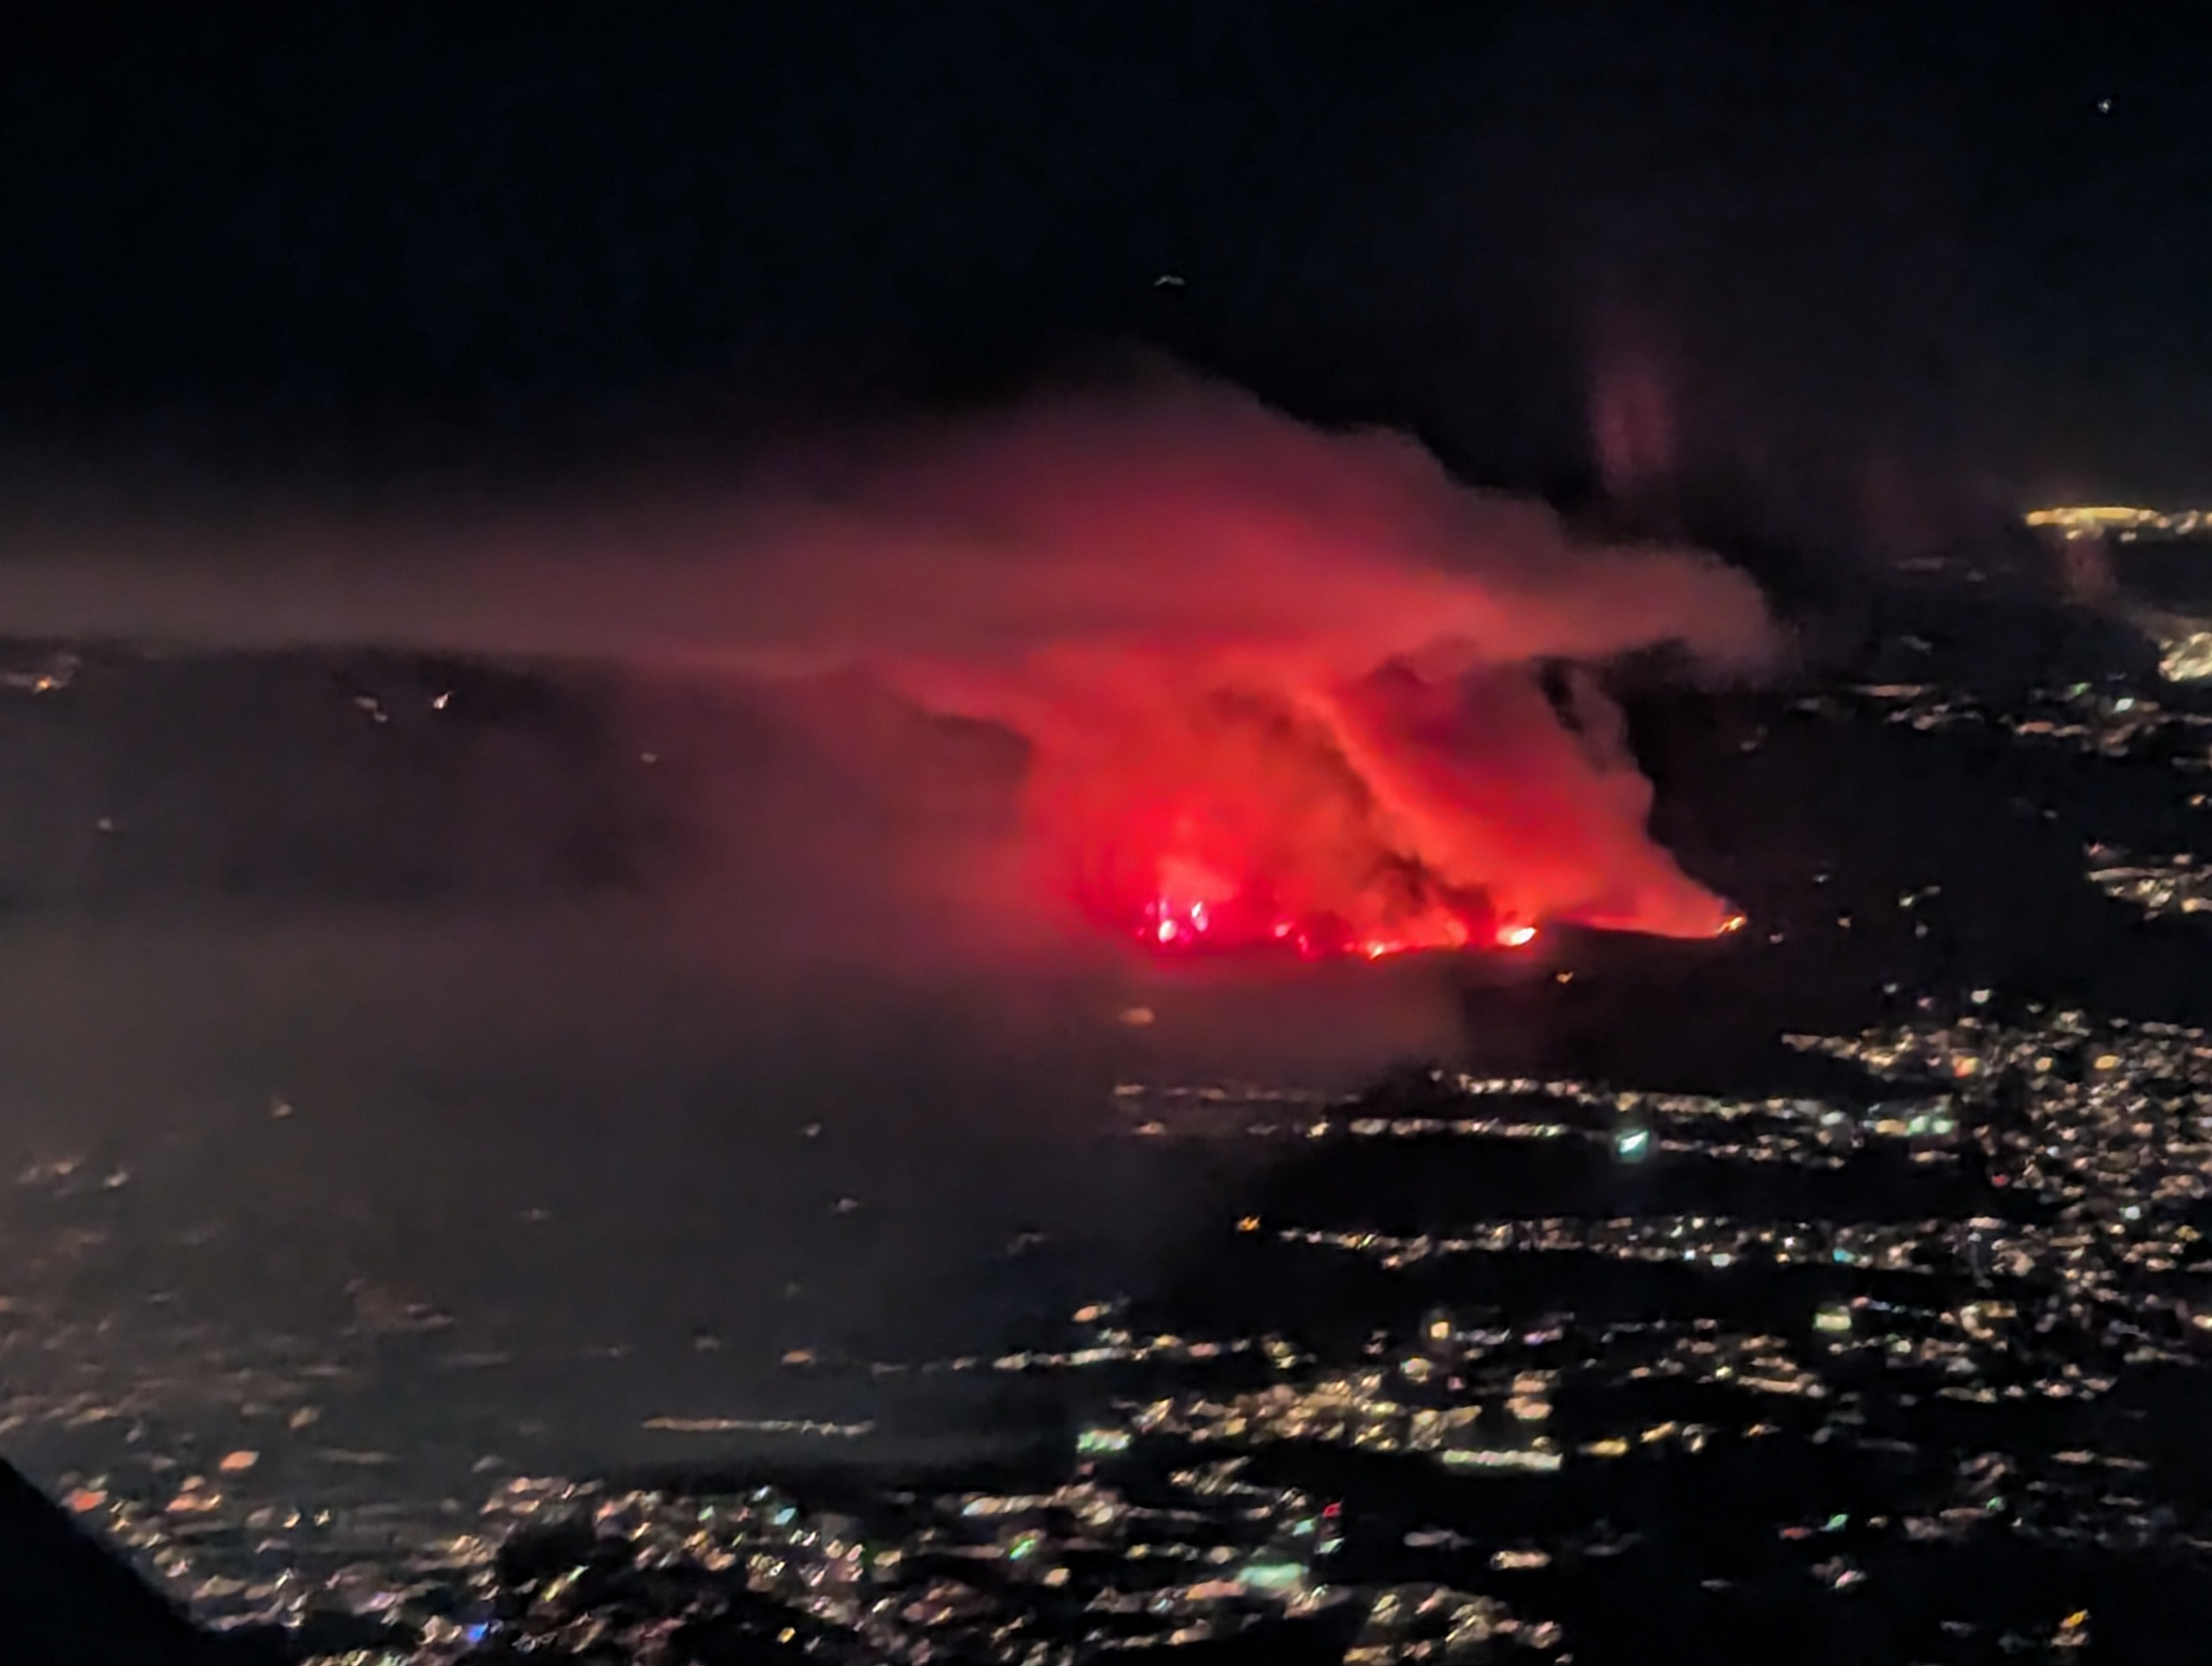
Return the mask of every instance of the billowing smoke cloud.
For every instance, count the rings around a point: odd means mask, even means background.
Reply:
[[[518,514],[336,524],[272,514],[260,533],[167,523],[16,534],[0,559],[0,635],[117,638],[215,649],[377,645],[466,654],[588,656],[631,669],[550,679],[367,655],[176,666],[87,651],[73,683],[37,693],[45,647],[9,659],[8,801],[42,818],[0,820],[1,982],[0,1172],[129,1177],[108,1253],[70,1261],[70,1298],[138,1315],[149,1266],[193,1322],[242,1337],[349,1322],[360,1280],[452,1310],[456,1350],[512,1351],[498,1426],[542,1420],[566,1444],[526,1455],[551,1471],[603,1462],[609,1435],[659,1413],[819,1416],[823,1387],[775,1366],[786,1349],[903,1359],[1001,1349],[1004,1322],[1143,1282],[1148,1259],[1213,1201],[1162,1142],[1131,1140],[1117,1084],[1254,1081],[1322,1091],[1359,1086],[1382,1065],[1474,1049],[1455,967],[1159,961],[1127,952],[1132,933],[1314,938],[1316,949],[1430,943],[1562,917],[1696,933],[1722,909],[1646,836],[1647,793],[1595,678],[1563,667],[1667,640],[1724,666],[1756,660],[1769,627],[1744,580],[1689,552],[1580,548],[1540,509],[1461,491],[1407,441],[1316,434],[1222,392],[1179,387],[1043,408],[755,471],[738,484]],[[543,855],[600,795],[650,829],[631,880],[582,881]],[[331,849],[433,853],[422,889],[354,892],[322,854]],[[532,727],[495,690],[574,687],[591,715]],[[582,1341],[636,1347],[636,1377],[574,1367]],[[402,1438],[331,1408],[336,1444],[383,1449]],[[374,717],[325,684],[387,677]],[[299,885],[254,879],[295,843],[310,848]]]
[[[1316,433],[1227,391],[1179,383],[1111,398],[1066,401],[767,470],[732,489],[472,527],[285,528],[219,549],[173,537],[0,563],[0,631],[242,647],[362,643],[495,654],[577,655],[749,674],[867,667],[931,709],[1005,723],[1030,743],[1027,855],[1038,895],[1075,902],[1099,924],[1187,943],[1211,933],[1297,938],[1380,952],[1562,918],[1684,935],[1715,930],[1727,913],[1647,837],[1648,788],[1620,743],[1617,715],[1588,677],[1540,678],[1539,668],[1674,642],[1708,664],[1755,664],[1772,641],[1762,600],[1744,577],[1691,550],[1577,544],[1542,508],[1465,491],[1405,438]]]

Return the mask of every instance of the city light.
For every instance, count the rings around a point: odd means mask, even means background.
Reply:
[[[2056,532],[2069,541],[2112,537],[2124,543],[2144,538],[2182,538],[2212,536],[2212,510],[2197,508],[2167,511],[2127,506],[2097,505],[2094,506],[2056,506],[2029,511],[2022,519],[2028,527]]]

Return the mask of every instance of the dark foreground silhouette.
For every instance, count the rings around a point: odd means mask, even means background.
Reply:
[[[17,1666],[264,1666],[293,1658],[276,1639],[262,1634],[218,1638],[198,1630],[14,1468],[0,1461],[0,1657]]]

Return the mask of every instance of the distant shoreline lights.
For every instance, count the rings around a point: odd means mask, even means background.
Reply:
[[[2167,512],[2129,506],[2057,506],[2028,511],[2023,517],[2024,524],[2032,528],[2054,532],[2069,541],[2111,537],[2120,542],[2134,542],[2146,538],[2158,539],[2203,538],[2212,540],[2212,509],[2185,509]]]

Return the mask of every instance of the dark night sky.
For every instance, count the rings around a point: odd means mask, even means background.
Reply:
[[[0,435],[41,469],[61,459],[183,484],[241,473],[354,483],[436,471],[559,471],[649,447],[718,445],[803,420],[988,398],[1158,347],[1313,417],[1410,424],[1472,478],[1559,493],[1587,477],[1592,375],[1642,365],[1664,386],[1678,471],[1796,530],[1878,499],[1909,521],[2056,491],[2212,496],[2212,36],[2173,6],[2015,4],[1164,3],[1162,0],[614,7],[353,5],[15,9],[0,91]]]

